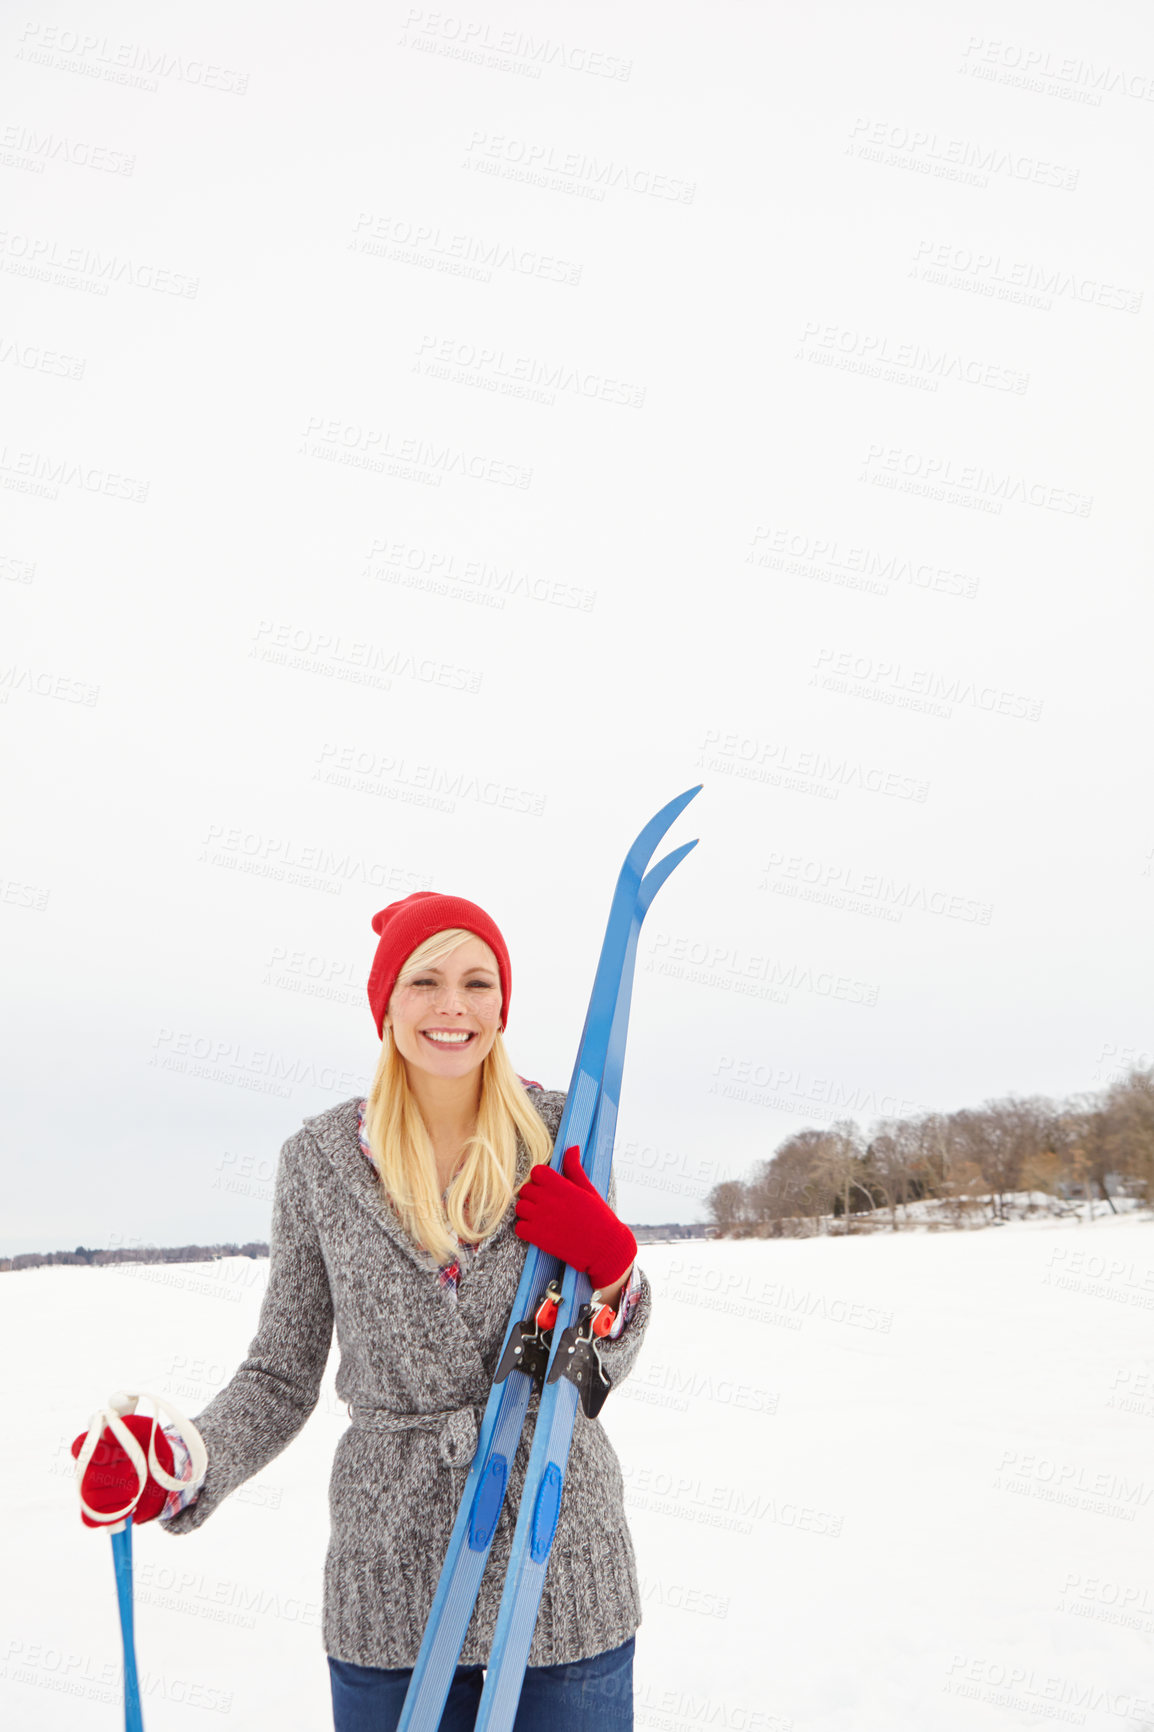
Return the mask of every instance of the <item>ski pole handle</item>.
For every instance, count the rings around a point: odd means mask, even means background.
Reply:
[[[173,1404],[158,1396],[116,1392],[103,1408],[94,1413],[77,1454],[77,1483],[82,1511],[92,1523],[106,1528],[114,1534],[122,1531],[127,1520],[136,1509],[151,1479],[162,1490],[180,1490],[189,1482],[171,1475],[157,1458],[156,1443],[159,1418],[155,1415],[148,1435],[147,1457],[141,1443],[124,1421],[124,1416],[136,1414],[141,1399],[166,1413],[184,1440],[190,1456],[193,1482],[202,1481],[207,1467],[207,1451],[198,1430]],[[83,1486],[84,1478],[107,1429],[120,1447],[137,1478],[136,1490],[122,1507],[112,1510],[94,1509],[84,1497]]]

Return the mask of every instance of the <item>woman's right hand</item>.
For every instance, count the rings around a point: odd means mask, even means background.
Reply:
[[[152,1474],[150,1438],[155,1452],[155,1460],[163,1472],[171,1476],[174,1465],[173,1449],[158,1420],[134,1413],[120,1415],[121,1422],[140,1446],[141,1460],[136,1462],[108,1424],[103,1430],[81,1479],[80,1490],[83,1501],[98,1517],[87,1514],[82,1504],[81,1517],[86,1526],[97,1527],[117,1524],[130,1514],[135,1525],[155,1518],[162,1512],[169,1492]],[[72,1441],[71,1455],[78,1459],[91,1430],[91,1426]]]
[[[158,1395],[117,1393],[93,1415],[87,1430],[75,1437],[70,1450],[77,1463],[82,1519],[87,1526],[119,1529],[129,1518],[137,1523],[154,1519],[164,1511],[170,1492],[182,1494],[174,1507],[182,1508],[198,1494],[207,1473],[207,1449],[197,1427],[166,1399]],[[153,1408],[152,1416],[136,1411],[142,1401]],[[168,1430],[159,1415],[168,1415]],[[179,1474],[173,1471],[179,1453]]]

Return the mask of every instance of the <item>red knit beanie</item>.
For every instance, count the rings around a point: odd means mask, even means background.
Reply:
[[[380,935],[368,982],[368,996],[378,1035],[383,1038],[383,1024],[391,994],[405,961],[420,944],[438,932],[451,928],[463,928],[486,942],[496,954],[502,995],[501,1024],[507,1026],[511,987],[511,970],[506,944],[495,922],[476,904],[463,898],[431,892],[416,892],[376,913],[372,919],[373,930]]]

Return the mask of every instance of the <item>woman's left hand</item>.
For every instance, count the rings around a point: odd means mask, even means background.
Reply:
[[[582,1168],[576,1144],[565,1151],[562,1173],[543,1163],[535,1167],[517,1195],[517,1236],[587,1274],[595,1292],[617,1287],[629,1273],[638,1251],[635,1237],[594,1188]]]

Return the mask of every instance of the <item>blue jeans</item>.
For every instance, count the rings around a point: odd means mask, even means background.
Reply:
[[[527,1668],[513,1732],[633,1732],[632,1674],[635,1640],[631,1637],[622,1646],[571,1664]],[[332,1692],[334,1732],[395,1732],[412,1670],[364,1667],[329,1656],[328,1660]],[[472,1732],[483,1683],[482,1667],[457,1667],[438,1732]]]

